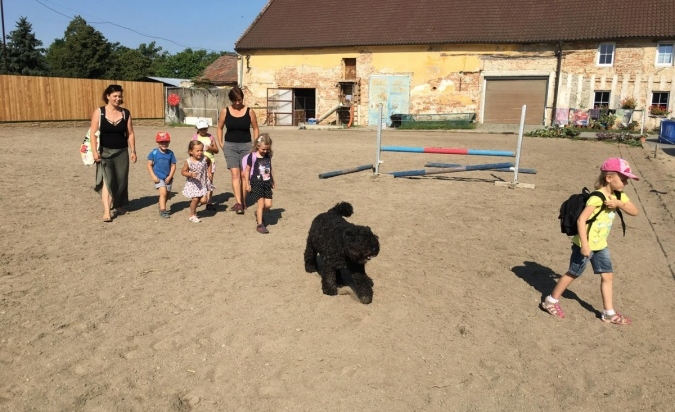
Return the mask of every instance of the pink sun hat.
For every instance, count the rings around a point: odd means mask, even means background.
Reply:
[[[635,180],[639,180],[638,177],[631,173],[631,169],[629,164],[626,160],[619,158],[608,158],[603,164],[600,171],[614,172],[618,173],[624,176]]]

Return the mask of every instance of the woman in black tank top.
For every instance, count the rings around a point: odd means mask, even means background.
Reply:
[[[228,96],[232,104],[221,110],[218,121],[217,132],[217,140],[226,160],[227,166],[231,173],[233,190],[236,202],[232,208],[237,214],[243,214],[245,209],[245,197],[241,164],[243,157],[251,151],[252,140],[258,138],[259,132],[255,112],[243,104],[243,92],[240,88],[235,86],[230,91]]]
[[[129,161],[136,164],[137,158],[136,153],[135,136],[130,111],[121,107],[123,100],[123,88],[119,85],[109,85],[105,90],[102,97],[106,105],[95,110],[92,115],[90,125],[91,135],[100,134],[99,139],[91,139],[91,147],[96,165],[96,172],[95,191],[100,192],[103,206],[103,222],[112,222],[111,208],[115,209],[117,215],[122,215],[127,213],[124,207],[129,203],[128,192]]]

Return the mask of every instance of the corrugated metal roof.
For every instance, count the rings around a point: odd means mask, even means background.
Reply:
[[[257,18],[235,44],[235,50],[314,48],[326,47],[463,43],[530,43],[564,41],[606,40],[628,38],[675,38],[675,0],[472,0],[382,0],[374,2],[359,0],[271,0]]]
[[[185,82],[189,82],[192,80],[188,79],[173,78],[157,77],[152,77],[148,76],[147,79],[150,79],[155,81],[164,83],[164,84],[177,87],[181,87],[181,83]]]

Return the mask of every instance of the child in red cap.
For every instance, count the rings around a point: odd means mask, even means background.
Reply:
[[[613,324],[626,325],[632,323],[630,318],[615,311],[613,307],[613,272],[607,240],[617,209],[631,216],[638,215],[638,210],[623,191],[625,185],[629,179],[640,180],[632,173],[628,161],[618,158],[609,158],[603,163],[600,174],[595,184],[596,191],[589,198],[583,211],[577,221],[578,234],[573,237],[572,252],[568,271],[559,280],[551,294],[545,298],[541,305],[542,309],[554,316],[561,318],[565,316],[559,304],[559,300],[563,293],[576,278],[582,275],[589,260],[593,268],[594,273],[599,274],[601,279],[601,292],[604,310],[601,315],[601,321]],[[597,215],[596,219],[588,226],[587,221]],[[603,194],[605,200],[598,196],[597,191]]]
[[[173,152],[168,148],[170,143],[170,135],[166,132],[158,132],[156,135],[156,140],[158,147],[152,150],[148,155],[147,171],[155,184],[155,188],[159,191],[159,215],[162,219],[171,217],[166,206],[171,194],[173,177],[175,173],[177,160]]]

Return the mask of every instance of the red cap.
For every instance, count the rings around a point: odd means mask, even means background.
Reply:
[[[170,136],[168,132],[158,132],[156,135],[156,142],[170,142]]]

